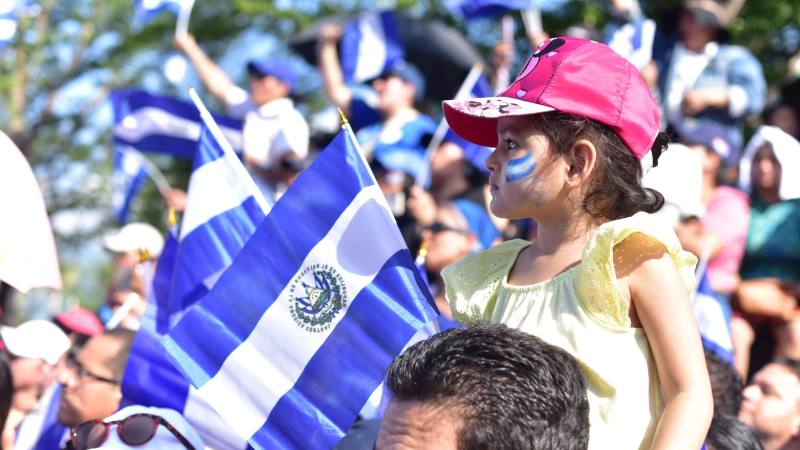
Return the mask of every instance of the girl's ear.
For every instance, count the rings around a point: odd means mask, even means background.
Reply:
[[[594,169],[595,164],[597,160],[597,150],[593,143],[585,139],[579,139],[572,147],[568,155],[570,160],[570,165],[568,173],[569,181],[582,182],[588,179]]]

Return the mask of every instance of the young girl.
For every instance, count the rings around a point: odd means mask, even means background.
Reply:
[[[713,412],[710,386],[699,335],[689,300],[696,258],[682,250],[672,229],[646,214],[658,210],[664,202],[659,193],[641,187],[643,168],[654,165],[667,140],[658,130],[659,110],[635,67],[602,44],[577,38],[554,38],[540,44],[515,82],[498,97],[444,102],[444,111],[451,128],[466,140],[496,148],[488,162],[492,197],[491,210],[497,216],[510,219],[535,218],[538,228],[535,242],[514,240],[467,258],[444,270],[445,291],[456,319],[466,322],[484,321],[499,322],[527,331],[567,350],[578,359],[585,374],[591,410],[590,449],[700,449]]]

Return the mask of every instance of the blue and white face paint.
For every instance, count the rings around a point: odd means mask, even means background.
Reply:
[[[529,153],[521,157],[509,160],[506,164],[506,182],[514,182],[522,179],[533,173],[537,164],[532,153]]]

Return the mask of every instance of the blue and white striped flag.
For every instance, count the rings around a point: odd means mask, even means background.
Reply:
[[[369,13],[361,15],[346,26],[342,36],[341,45],[341,62],[345,81],[361,83],[379,76],[396,61],[404,58],[405,52],[398,32],[394,14],[391,10],[378,13]]]
[[[704,347],[733,365],[733,347],[730,328],[730,307],[721,300],[717,298],[711,288],[708,276],[704,273],[699,279],[698,287],[693,300],[693,307]]]
[[[17,2],[13,0],[0,0],[0,49],[11,42],[16,34],[18,26],[18,21]]]
[[[135,5],[135,18],[143,23],[147,23],[151,21],[163,11],[168,11],[176,16],[180,14],[181,9],[188,7],[195,1],[193,0],[136,0]]]
[[[257,448],[330,448],[345,433],[366,401],[383,380],[385,368],[422,327],[434,320],[433,302],[406,247],[384,197],[357,146],[348,125],[281,198],[213,290],[191,308],[163,341],[169,354],[187,376],[237,432]]]
[[[652,60],[652,54],[655,37],[656,25],[653,20],[642,17],[624,24],[609,31],[605,43],[612,49],[629,61],[640,70]]]
[[[454,14],[468,20],[482,18],[494,17],[512,12],[534,8],[547,11],[552,11],[563,5],[568,0],[448,0],[447,5]]]
[[[266,215],[266,203],[241,163],[216,129],[203,124],[193,171],[190,180],[186,207],[180,233],[171,229],[159,258],[149,295],[148,310],[134,341],[124,377],[122,389],[125,403],[167,407],[180,411],[199,433],[209,447],[217,449],[241,449],[246,447],[246,440],[236,435],[209,404],[204,394],[193,388],[167,358],[160,339],[179,319],[191,305],[211,288],[221,273],[227,268]]]
[[[190,102],[152,94],[145,91],[133,89],[121,89],[112,91],[111,98],[114,114],[114,143],[135,148],[141,151],[167,154],[186,159],[194,159],[200,134],[201,124],[200,116],[194,105]],[[236,153],[241,154],[243,121],[217,114],[212,115]]]
[[[111,180],[112,184],[112,207],[114,212],[114,216],[118,223],[126,223],[130,212],[131,205],[138,194],[147,177],[147,171],[143,163],[140,153],[133,148],[119,145],[114,148],[112,176]]]

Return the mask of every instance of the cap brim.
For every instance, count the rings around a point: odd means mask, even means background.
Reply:
[[[507,97],[485,97],[460,100],[448,100],[443,102],[443,111],[449,126],[457,135],[470,142],[480,145],[494,148],[497,144],[497,119],[504,117],[510,117],[530,115],[553,111],[552,107]]]

